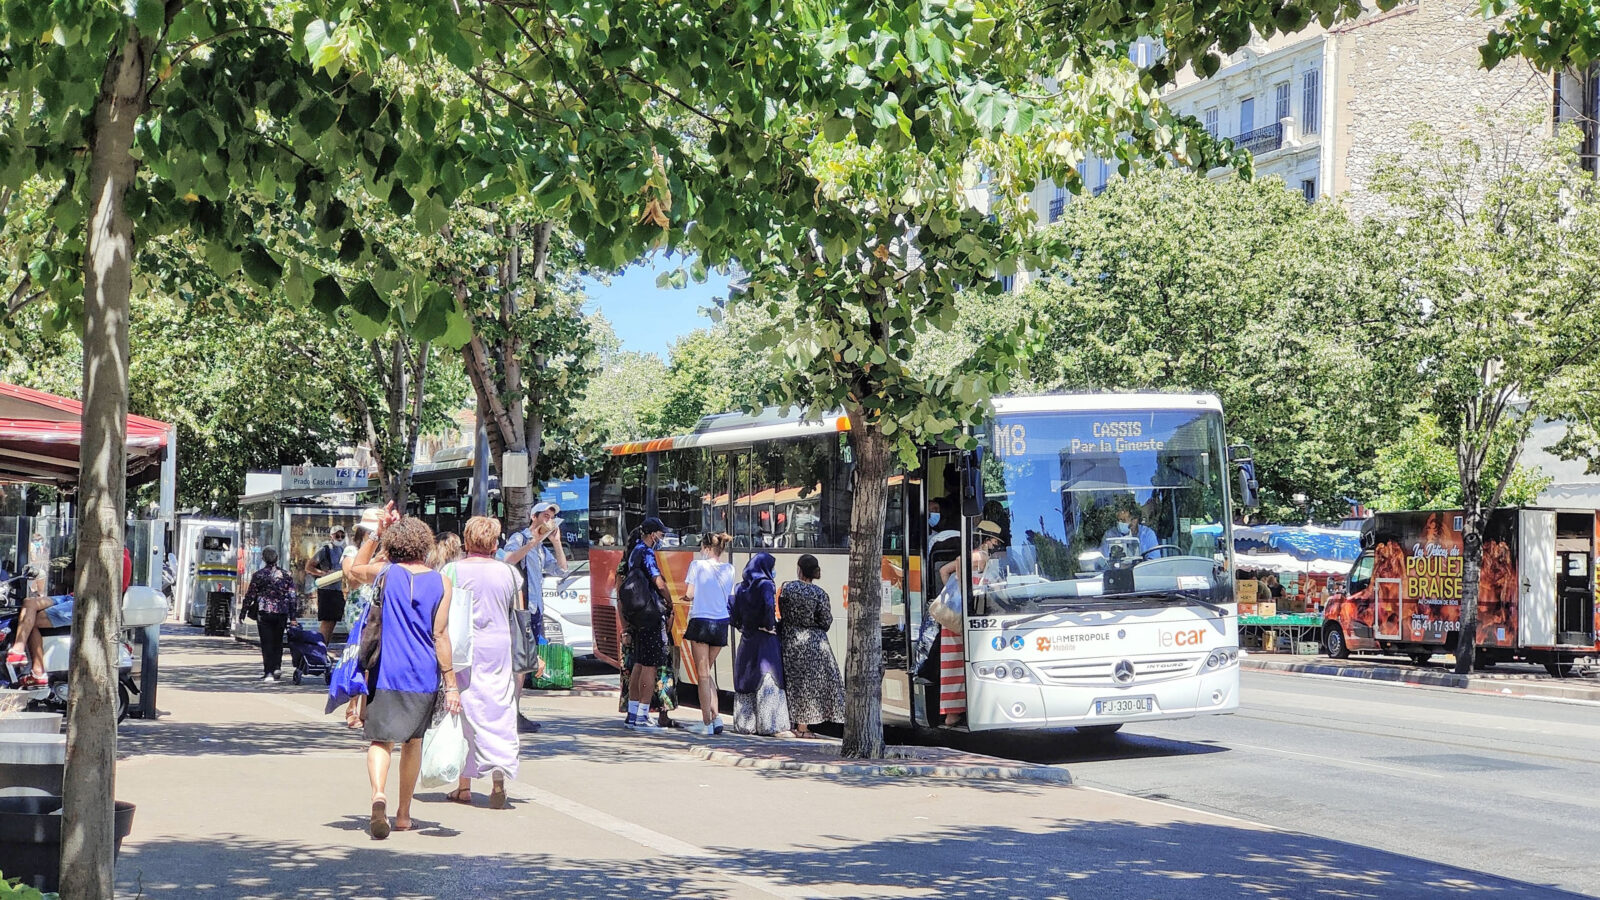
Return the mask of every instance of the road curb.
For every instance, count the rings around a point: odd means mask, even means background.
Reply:
[[[1563,700],[1600,701],[1600,685],[1570,685],[1511,679],[1465,676],[1447,672],[1423,671],[1381,666],[1347,666],[1325,662],[1291,662],[1275,660],[1242,659],[1241,668],[1289,674],[1302,674],[1459,689],[1471,692],[1505,696]]]
[[[903,777],[946,778],[966,780],[1017,781],[1045,784],[1073,785],[1070,772],[1064,768],[1027,765],[946,765],[922,763],[912,760],[886,760],[880,763],[824,763],[748,755],[731,750],[698,745],[687,748],[690,755],[705,760],[731,766],[764,770],[788,771],[822,775],[843,775],[873,777]]]

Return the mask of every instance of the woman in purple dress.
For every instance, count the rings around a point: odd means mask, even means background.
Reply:
[[[524,606],[520,573],[495,557],[502,526],[491,517],[474,517],[466,523],[461,537],[467,556],[450,564],[446,572],[453,575],[455,584],[472,595],[471,667],[457,672],[468,751],[457,789],[446,795],[454,802],[471,804],[471,779],[491,776],[490,808],[504,808],[506,801],[505,778],[517,776],[519,745],[517,722],[516,674],[512,668],[510,609]]]
[[[442,601],[452,590],[451,582],[427,566],[426,560],[435,543],[431,529],[418,518],[400,518],[390,506],[378,528],[378,541],[368,540],[360,550],[352,570],[360,580],[376,580],[382,585],[373,602],[383,608],[378,670],[367,673],[370,697],[365,710],[365,737],[370,741],[367,758],[372,791],[371,832],[374,839],[386,839],[392,828],[387,816],[385,789],[394,743],[401,743],[399,798],[392,830],[409,830],[412,826],[410,808],[421,767],[421,741],[432,720],[443,674],[445,711],[452,713],[461,711],[448,635],[449,604]],[[379,541],[389,562],[375,564],[370,562]]]
[[[733,729],[736,733],[791,737],[788,702],[785,694],[781,644],[777,632],[776,586],[773,575],[775,560],[771,554],[762,552],[755,555],[747,565],[740,585],[735,591],[730,618],[731,624],[739,631],[740,639],[734,658],[734,712]]]

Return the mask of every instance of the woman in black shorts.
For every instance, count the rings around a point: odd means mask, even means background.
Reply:
[[[719,707],[719,693],[715,678],[715,664],[720,651],[728,643],[729,603],[736,579],[733,566],[724,559],[732,540],[731,534],[706,534],[700,543],[703,557],[692,563],[686,577],[686,594],[691,603],[690,616],[684,637],[688,645],[698,688],[703,725],[685,725],[686,730],[699,734],[721,734],[724,729]]]

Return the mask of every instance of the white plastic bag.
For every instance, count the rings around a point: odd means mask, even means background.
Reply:
[[[439,716],[425,734],[423,741],[421,775],[421,785],[426,789],[456,784],[462,772],[468,748],[464,733],[461,713],[456,713]]]
[[[957,633],[961,633],[964,623],[965,611],[960,589],[958,572],[947,579],[940,592],[930,604],[929,611],[932,618],[946,629]]]
[[[453,587],[450,605],[448,634],[452,650],[452,668],[458,672],[469,669],[472,662],[473,610],[474,593],[462,587],[457,580],[456,568],[453,562],[441,572],[452,581]]]

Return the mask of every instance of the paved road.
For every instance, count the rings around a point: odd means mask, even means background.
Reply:
[[[416,830],[376,844],[364,832],[363,742],[324,713],[320,686],[259,685],[252,651],[214,639],[175,635],[163,644],[162,720],[125,723],[119,742],[118,797],[139,804],[133,832],[118,863],[119,897],[286,898],[950,897],[961,898],[1065,897],[1074,900],[1229,900],[1233,898],[1550,900],[1571,895],[1549,887],[1550,877],[1500,878],[1480,873],[1509,867],[1487,853],[1454,858],[1428,842],[1324,837],[1318,797],[1305,797],[1307,786],[1369,774],[1239,746],[1302,747],[1248,731],[1275,727],[1295,736],[1314,725],[1273,721],[1269,698],[1280,689],[1279,709],[1305,709],[1304,679],[1251,677],[1257,704],[1246,717],[1165,727],[1162,734],[1119,738],[1072,765],[1084,780],[1116,789],[911,778],[818,776],[730,767],[693,758],[688,736],[641,736],[620,729],[614,697],[542,695],[523,703],[546,727],[527,739],[509,810],[462,807],[433,789],[419,795]],[[1272,829],[1223,815],[1127,796],[1122,790],[1159,794],[1262,817],[1281,814],[1311,834]],[[1248,804],[1194,794],[1208,780],[1259,781]],[[1566,873],[1590,849],[1581,835],[1561,846]],[[1351,758],[1385,766],[1369,749],[1352,748]],[[1060,735],[1031,749],[1044,752],[1063,743]],[[1427,820],[1427,828],[1449,828],[1443,815]],[[1466,751],[1425,746],[1434,755]],[[1539,714],[1570,709],[1541,704]],[[1230,749],[1202,741],[1234,740]]]
[[[1010,740],[987,749],[1028,760],[1068,764],[1078,783],[1217,812],[1351,844],[1600,895],[1600,706],[1468,694],[1459,691],[1247,671],[1243,676],[1244,708],[1237,715],[1131,727],[1109,741],[1074,743],[1059,737]]]

